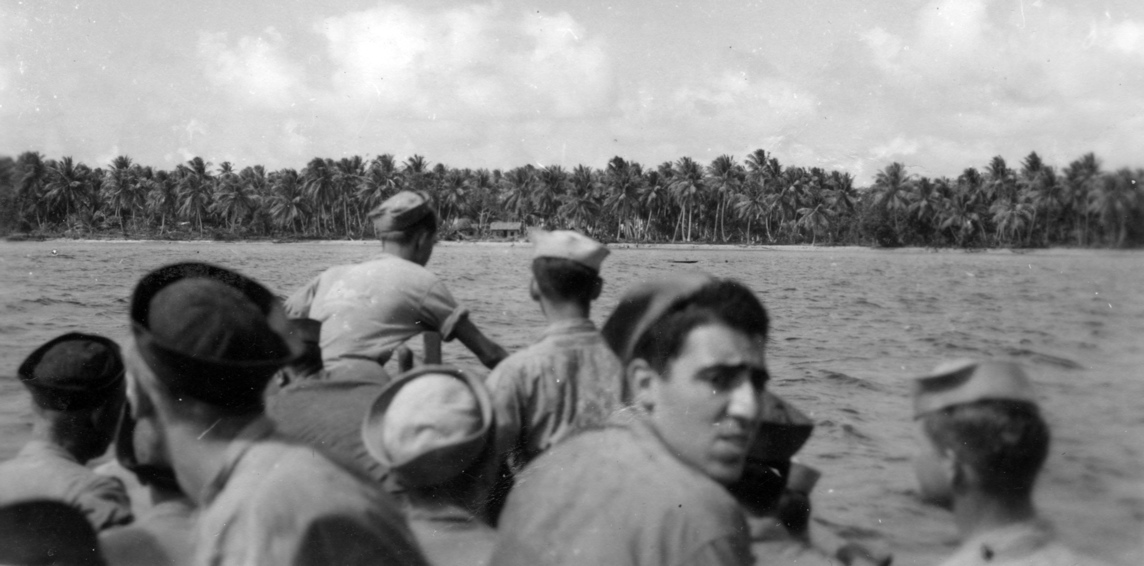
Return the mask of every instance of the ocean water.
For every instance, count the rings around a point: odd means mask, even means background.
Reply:
[[[895,564],[933,564],[954,548],[956,535],[948,513],[918,503],[910,460],[915,448],[907,380],[945,359],[970,356],[1014,359],[1024,363],[1036,382],[1054,436],[1051,454],[1038,486],[1037,503],[1071,546],[1116,564],[1144,564],[1144,279],[1144,253],[1054,249],[1027,253],[823,248],[617,248],[604,264],[605,289],[592,314],[601,323],[627,285],[644,278],[679,270],[698,270],[743,281],[757,292],[772,315],[773,331],[767,354],[775,390],[814,418],[818,427],[798,458],[825,474],[813,494],[815,529],[865,541],[895,552]],[[329,265],[364,260],[378,251],[371,242],[306,243],[106,242],[0,243],[0,458],[10,457],[29,436],[28,396],[13,377],[20,361],[38,345],[65,331],[97,332],[119,340],[129,336],[127,308],[134,283],[149,270],[167,263],[190,260],[212,262],[243,272],[285,296]],[[458,300],[471,309],[475,323],[511,351],[528,345],[545,323],[527,294],[529,246],[450,243],[439,246],[429,266],[442,277]],[[445,360],[484,374],[475,359],[458,344],[446,344]]]

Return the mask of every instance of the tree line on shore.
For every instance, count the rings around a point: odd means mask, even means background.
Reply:
[[[1091,152],[1058,171],[1032,152],[1014,170],[998,155],[981,168],[968,167],[956,178],[918,176],[896,161],[878,172],[871,187],[856,188],[850,173],[785,165],[761,148],[740,161],[725,154],[704,165],[686,156],[651,168],[616,156],[603,168],[524,165],[510,170],[457,169],[414,155],[400,162],[391,153],[374,157],[314,158],[301,170],[286,168],[269,172],[259,164],[236,171],[229,161],[213,166],[197,156],[168,171],[140,165],[123,155],[95,169],[69,158],[47,159],[37,152],[26,152],[14,159],[0,157],[0,234],[52,237],[358,239],[371,236],[367,212],[399,190],[410,189],[430,193],[444,225],[443,236],[483,237],[493,221],[579,230],[603,241],[964,247],[1130,247],[1144,244],[1144,169],[1105,171]]]

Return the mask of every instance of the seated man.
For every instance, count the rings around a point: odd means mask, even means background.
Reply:
[[[13,459],[0,464],[0,505],[31,499],[54,499],[73,505],[82,510],[97,531],[130,522],[132,518],[130,502],[123,483],[117,479],[97,474],[85,466],[87,462],[103,454],[111,443],[124,398],[124,368],[118,345],[106,338],[89,334],[69,333],[49,341],[30,355],[18,369],[19,378],[31,394],[33,418],[32,438]]]
[[[493,448],[493,411],[489,395],[483,383],[461,371],[443,366],[423,366],[396,378],[378,397],[361,428],[361,435],[368,450],[390,473],[386,483],[403,501],[411,527],[430,562],[436,566],[480,566],[488,563],[496,533],[483,519],[482,507],[487,499],[495,471],[495,452]]]
[[[753,293],[741,284],[700,275],[680,275],[642,285],[627,293],[603,327],[603,335],[624,364],[626,384],[624,398],[632,406],[616,415],[607,426],[574,434],[533,461],[522,473],[499,520],[499,537],[492,564],[556,564],[663,565],[686,564],[744,565],[752,563],[747,524],[726,486],[739,479],[759,421],[761,397],[766,385],[765,346],[768,327],[767,313]]]
[[[439,332],[446,341],[457,338],[490,369],[508,355],[502,348],[483,334],[469,319],[467,310],[458,306],[452,295],[440,280],[424,267],[430,259],[436,239],[438,220],[426,197],[420,193],[403,191],[387,200],[370,213],[376,236],[380,239],[382,255],[366,262],[329,268],[293,294],[286,302],[287,313],[292,317],[312,318],[321,322],[321,349],[325,366],[330,378],[386,381],[388,377],[382,368],[396,348],[412,337],[427,331]]]
[[[1050,431],[1040,414],[1030,382],[1018,364],[1007,362],[963,360],[944,364],[914,382],[914,414],[919,423],[920,451],[914,462],[923,500],[951,509],[963,544],[943,566],[996,565],[1065,565],[1098,564],[1093,560],[1078,556],[1057,541],[1051,525],[1037,514],[1032,498],[1035,480],[1049,452]]]
[[[497,410],[497,444],[510,477],[539,455],[578,428],[599,424],[622,405],[620,395],[622,376],[621,364],[589,318],[591,302],[600,296],[602,284],[598,271],[609,250],[579,233],[569,231],[536,231],[532,233],[535,246],[529,294],[539,305],[549,323],[539,342],[510,356],[490,373],[487,381]]]
[[[257,282],[221,268],[195,262],[167,266],[145,276],[134,290],[130,308],[135,341],[128,351],[128,396],[136,422],[155,428],[182,490],[199,506],[194,565],[255,564],[424,564],[424,560],[396,504],[371,481],[346,470],[311,448],[283,439],[263,412],[263,392],[272,375],[301,353],[301,344],[286,332],[286,319],[274,296]]]

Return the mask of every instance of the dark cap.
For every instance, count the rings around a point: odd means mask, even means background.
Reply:
[[[699,273],[681,273],[641,283],[629,290],[623,297],[602,328],[601,332],[609,346],[625,364],[631,361],[632,354],[641,337],[654,323],[675,306],[716,280],[707,274]]]
[[[316,345],[320,343],[320,333],[322,322],[308,318],[291,318],[288,322],[288,333],[299,340],[304,344],[309,345]]]
[[[179,392],[212,405],[234,409],[260,406],[262,393],[273,373],[302,354],[302,342],[289,333],[286,317],[277,299],[263,285],[236,273],[213,265],[198,263],[181,263],[160,268],[146,275],[136,287],[131,303],[131,317],[138,350],[157,377]]]
[[[27,565],[94,566],[106,564],[99,550],[99,543],[95,530],[79,508],[60,501],[39,499],[9,504],[0,507],[0,563]]]
[[[380,204],[368,214],[368,218],[372,221],[376,235],[402,232],[428,216],[434,214],[429,202],[429,198],[423,193],[418,191],[401,191]]]
[[[34,401],[37,405],[46,409],[67,411],[94,407],[102,404],[117,390],[124,377],[124,366],[118,345],[113,341],[102,336],[78,333],[68,333],[53,339],[35,350],[19,367],[18,376],[31,393]]]

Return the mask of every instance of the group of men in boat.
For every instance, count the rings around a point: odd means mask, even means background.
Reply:
[[[814,471],[791,461],[813,426],[800,412],[767,390],[768,314],[754,292],[739,282],[693,273],[667,274],[631,287],[599,330],[590,320],[590,307],[600,294],[606,247],[575,231],[536,232],[529,294],[549,320],[535,344],[510,356],[484,333],[426,265],[433,251],[439,221],[425,195],[402,191],[369,213],[383,253],[363,263],[331,267],[283,301],[257,281],[217,265],[183,263],[160,267],[137,282],[130,301],[131,339],[124,345],[79,331],[53,339],[29,355],[17,373],[32,396],[32,440],[0,469],[0,564],[387,564],[434,565],[889,564],[890,555],[854,544],[823,548],[808,535]],[[1009,361],[959,361],[913,380],[919,451],[916,464],[922,496],[952,509],[963,544],[945,564],[1092,564],[1062,546],[1033,506],[1032,487],[1048,451],[1049,434],[1024,371]],[[427,331],[461,341],[491,372],[484,378],[439,363],[416,365],[402,344]],[[93,470],[87,466],[114,443],[114,459]]]

